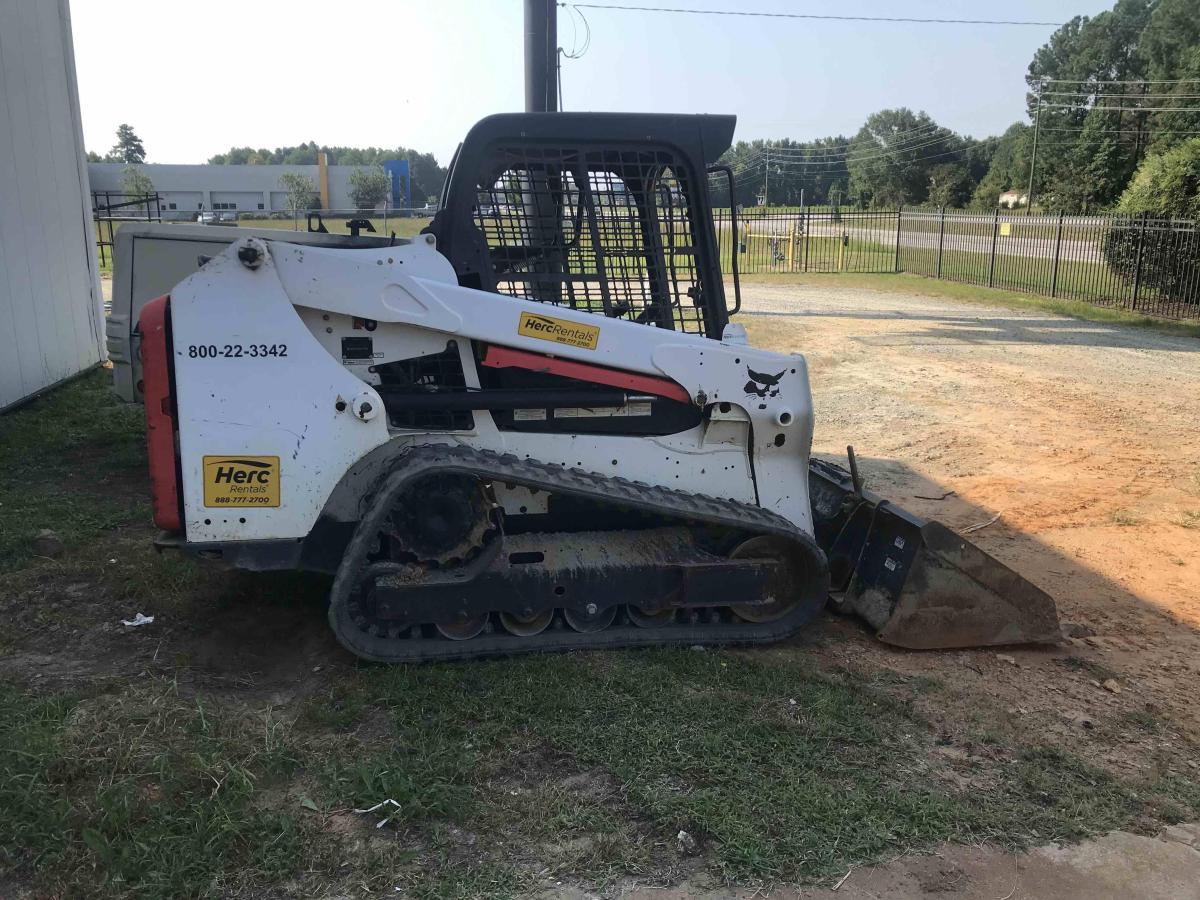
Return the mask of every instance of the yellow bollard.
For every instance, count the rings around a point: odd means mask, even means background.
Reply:
[[[794,253],[796,242],[796,223],[793,217],[790,227],[786,261],[788,272],[794,272]]]

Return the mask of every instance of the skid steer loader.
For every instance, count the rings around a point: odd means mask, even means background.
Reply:
[[[329,248],[244,236],[141,312],[140,347],[155,517],[160,543],[251,570],[305,569],[333,574],[328,620],[341,643],[362,658],[391,662],[614,646],[774,641],[799,631],[828,603],[863,617],[887,641],[912,648],[1057,640],[1055,604],[1024,579],[938,524],[922,522],[864,490],[856,472],[809,458],[814,420],[805,359],[751,348],[737,323],[736,226],[729,236],[735,302],[727,306],[707,186],[716,161],[730,145],[735,121],[730,115],[498,114],[475,125],[454,157],[440,209],[425,234],[381,248]]]

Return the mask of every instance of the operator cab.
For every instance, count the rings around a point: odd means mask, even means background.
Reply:
[[[736,119],[732,116],[585,113],[496,114],[475,124],[453,159],[439,212],[426,230],[437,237],[439,251],[452,262],[461,285],[720,340],[731,311],[726,305],[706,180],[711,167],[730,146]]]

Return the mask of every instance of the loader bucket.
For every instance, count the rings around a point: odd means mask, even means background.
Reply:
[[[832,463],[814,459],[810,463],[810,490],[816,538],[830,560],[831,602],[836,610],[852,613],[867,621],[885,643],[912,649],[939,649],[1029,643],[1053,643],[1062,639],[1054,599],[1020,575],[937,521],[925,521],[862,489],[851,473]]]

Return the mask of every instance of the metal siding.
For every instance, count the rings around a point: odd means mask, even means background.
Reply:
[[[91,256],[78,120],[65,2],[36,3],[31,0],[0,0],[0,198],[0,351],[0,410],[102,360],[94,264]]]
[[[211,195],[213,204],[222,203],[235,203],[238,211],[257,210],[258,204],[264,202],[263,192],[237,191],[213,191]]]

